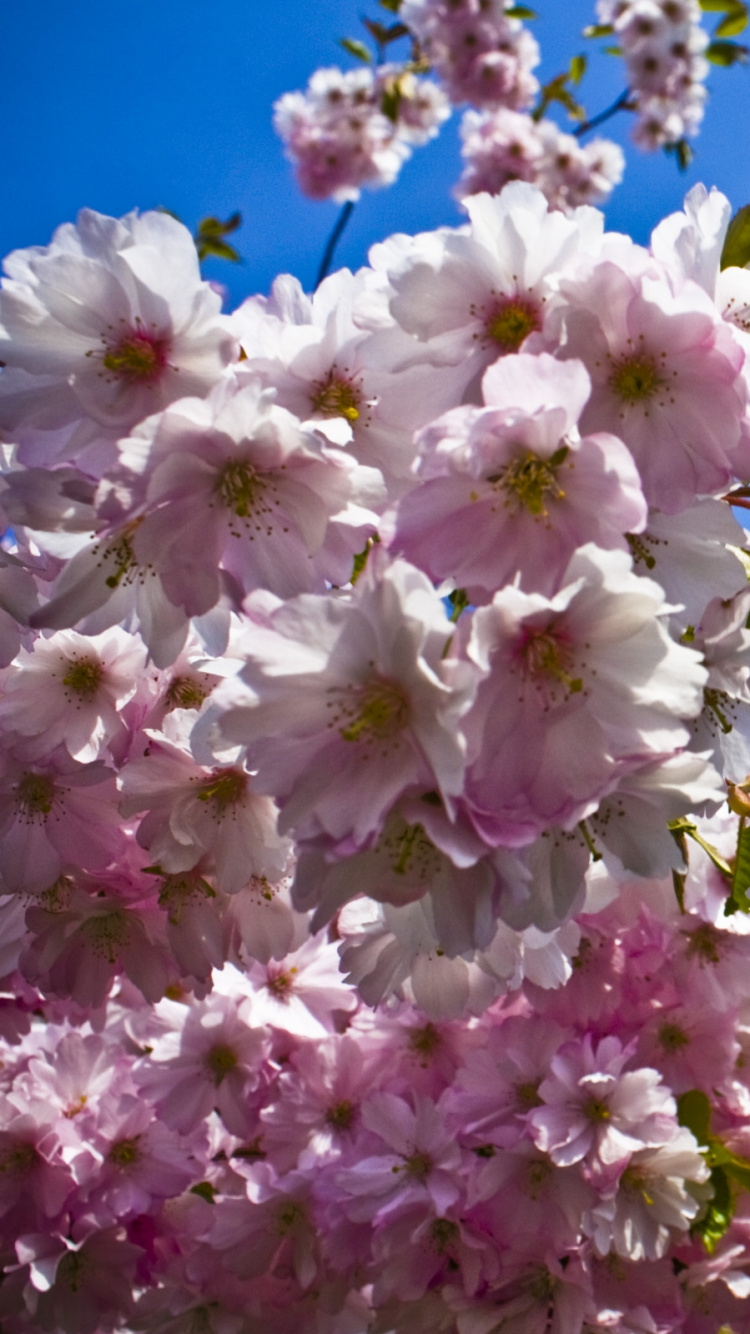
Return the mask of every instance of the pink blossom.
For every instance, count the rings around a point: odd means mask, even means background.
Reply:
[[[438,580],[449,578],[466,590],[471,602],[481,602],[519,574],[523,588],[552,593],[574,551],[589,540],[604,548],[625,547],[624,532],[638,532],[647,521],[639,479],[627,449],[613,437],[601,434],[580,439],[575,427],[589,394],[590,382],[583,366],[569,361],[564,366],[549,357],[521,354],[504,358],[486,371],[483,380],[485,408],[458,407],[419,433],[420,453],[416,471],[423,483],[401,500],[395,514],[390,545]]]
[[[656,1070],[647,1068],[623,1072],[623,1068],[632,1053],[614,1037],[602,1039],[595,1049],[588,1035],[582,1042],[570,1041],[551,1060],[550,1075],[539,1085],[539,1096],[543,1104],[530,1112],[529,1123],[535,1142],[560,1166],[566,1166],[584,1159],[599,1173],[629,1160],[632,1154],[644,1146],[660,1146],[672,1139],[676,1124],[674,1099]]]
[[[123,795],[121,810],[126,817],[144,811],[148,812],[138,827],[137,839],[163,871],[174,874],[193,869],[204,856],[210,859],[210,868],[219,889],[228,894],[236,893],[255,877],[278,881],[287,867],[291,844],[277,834],[276,809],[269,797],[257,794],[251,776],[239,765],[208,769],[196,764],[185,747],[186,720],[180,712],[170,715],[167,734],[152,732],[144,757],[131,759],[119,777]]]
[[[488,841],[520,845],[554,823],[568,828],[593,810],[621,778],[685,744],[687,733],[680,719],[697,713],[704,670],[690,650],[671,641],[657,619],[663,605],[659,586],[632,574],[629,560],[621,551],[604,552],[588,544],[572,557],[559,592],[551,600],[508,587],[496,594],[490,606],[474,612],[467,652],[485,676],[465,725],[473,758],[466,787],[473,821]]]
[[[204,730],[215,721],[226,740],[247,744],[258,772],[258,790],[274,793],[281,808],[280,827],[306,837],[324,834],[337,841],[350,840],[350,851],[381,830],[390,806],[413,784],[442,792],[448,801],[461,790],[465,750],[455,724],[470,703],[474,681],[470,667],[455,675],[442,656],[451,630],[437,594],[425,576],[401,560],[390,564],[372,558],[349,599],[301,597],[282,604],[266,597],[249,598],[246,605],[254,627],[247,641],[247,660],[238,680],[219,687],[203,715]]]
[[[697,496],[725,488],[735,473],[744,474],[748,467],[745,419],[748,392],[742,374],[743,354],[704,291],[689,280],[674,288],[657,270],[640,272],[606,259],[597,265],[588,279],[564,284],[567,300],[565,356],[583,359],[592,378],[592,395],[580,421],[582,431],[611,431],[624,439],[635,459],[649,504],[671,514],[687,507]]]
[[[133,558],[157,574],[168,600],[191,617],[206,614],[218,603],[227,574],[244,594],[259,586],[285,597],[313,589],[323,590],[326,579],[340,584],[348,581],[354,554],[363,547],[375,524],[375,515],[365,507],[379,491],[380,477],[342,452],[329,447],[273,402],[273,396],[255,377],[242,386],[226,381],[205,399],[183,399],[160,417],[151,418],[118,447],[125,478],[122,487],[125,517],[138,516],[133,532]],[[120,494],[104,497],[103,510],[121,503]],[[133,474],[129,491],[127,473]]]
[[[125,730],[120,713],[137,688],[137,679],[145,664],[145,650],[140,641],[114,628],[100,636],[83,636],[71,631],[61,631],[47,639],[37,639],[31,652],[22,650],[3,680],[4,697],[0,702],[0,725],[22,736],[40,738],[34,747],[26,746],[26,754],[45,753],[63,743],[73,758],[85,763],[100,758],[113,738]]]
[[[376,1137],[367,1147],[375,1148],[378,1140],[392,1151],[363,1157],[353,1167],[342,1169],[337,1175],[337,1182],[350,1198],[344,1205],[347,1215],[355,1221],[373,1218],[381,1220],[396,1212],[402,1212],[415,1203],[442,1216],[457,1200],[461,1191],[454,1177],[460,1162],[460,1151],[446,1130],[438,1108],[429,1099],[417,1098],[413,1109],[402,1099],[389,1093],[376,1093],[366,1100],[362,1108],[362,1125]]]
[[[84,454],[92,443],[116,436],[176,398],[208,392],[237,354],[230,320],[220,315],[220,300],[201,279],[194,245],[188,229],[164,212],[132,213],[118,220],[84,209],[75,223],[58,228],[49,246],[13,252],[4,263],[7,275],[0,298],[0,357],[8,369],[2,378],[0,417],[5,429],[21,433],[23,463],[46,464]]]

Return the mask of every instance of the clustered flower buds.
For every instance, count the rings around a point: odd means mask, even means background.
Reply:
[[[701,24],[702,12],[698,0],[598,0],[597,13],[601,22],[612,26],[625,61],[630,98],[638,115],[633,137],[639,146],[648,150],[674,144],[696,134],[703,118],[706,95],[704,84],[710,67],[703,54],[710,40]]]
[[[456,195],[460,200],[482,192],[497,193],[511,180],[526,180],[541,189],[551,207],[567,212],[582,204],[604,203],[623,176],[624,158],[621,150],[613,141],[598,137],[583,145],[574,135],[563,133],[552,120],[544,118],[538,122],[529,116],[503,108],[480,112],[467,110],[461,122],[462,151],[465,167],[456,187]]]
[[[287,148],[288,156],[296,163],[298,183],[303,192],[313,199],[357,200],[363,185],[382,187],[393,183],[411,151],[411,145],[424,144],[438,132],[441,123],[451,114],[448,100],[435,83],[396,67],[382,66],[375,71],[367,67],[344,72],[336,68],[319,69],[313,74],[305,93],[287,93],[278,100],[274,109],[274,124]]]
[[[468,225],[383,241],[359,273],[333,273],[310,298],[289,275],[227,316],[200,275],[188,231],[161,213],[112,219],[87,211],[44,246],[10,255],[0,298],[3,541],[0,574],[0,1320],[6,1334],[422,1334],[708,1334],[745,1329],[750,1281],[749,919],[746,791],[750,772],[750,557],[727,493],[750,476],[747,274],[718,267],[730,206],[698,186],[644,248],[612,233],[569,184],[562,210],[527,180],[467,198]]]

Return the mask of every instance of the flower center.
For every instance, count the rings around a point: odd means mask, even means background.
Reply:
[[[399,875],[409,874],[423,881],[432,880],[440,864],[439,854],[424,830],[422,825],[418,823],[414,825],[405,825],[400,829],[388,832],[382,839],[382,847],[389,859],[393,872]]]
[[[665,1052],[674,1053],[688,1046],[690,1040],[687,1034],[675,1023],[666,1023],[659,1029],[658,1038]]]
[[[238,1060],[236,1053],[231,1047],[225,1044],[216,1044],[207,1053],[205,1059],[205,1065],[213,1077],[215,1083],[218,1087],[227,1075],[237,1068]]]
[[[139,1145],[140,1135],[129,1139],[124,1139],[112,1145],[108,1155],[109,1161],[120,1167],[128,1167],[133,1165],[139,1157]]]
[[[646,353],[639,353],[633,356],[623,358],[614,364],[609,383],[614,392],[623,403],[632,404],[648,401],[654,394],[664,386],[664,380],[656,361]]]
[[[433,1023],[429,1022],[422,1027],[414,1028],[409,1031],[409,1048],[423,1058],[431,1058],[442,1047],[442,1037],[440,1032]]]
[[[0,1174],[7,1173],[26,1173],[36,1166],[38,1159],[37,1151],[33,1144],[21,1142],[13,1146],[0,1156]]]
[[[58,1265],[56,1273],[56,1281],[60,1286],[67,1287],[73,1292],[77,1292],[86,1272],[90,1267],[88,1257],[78,1252],[69,1252],[63,1256]]]
[[[611,1113],[607,1104],[602,1100],[592,1096],[587,1102],[585,1108],[585,1112],[589,1119],[593,1121],[608,1121],[611,1117]]]
[[[432,1161],[430,1157],[426,1152],[417,1151],[405,1159],[405,1169],[408,1175],[415,1177],[422,1180],[428,1175],[432,1168]]]
[[[91,917],[82,924],[81,931],[87,940],[92,953],[97,956],[105,958],[110,965],[116,964],[119,950],[129,943],[130,936],[129,923],[124,913],[116,911]]]
[[[29,823],[36,821],[40,823],[52,812],[55,794],[55,787],[53,779],[45,775],[26,772],[20,779],[16,787],[16,799],[19,812]]]
[[[688,937],[687,954],[690,958],[698,958],[701,966],[708,964],[719,964],[721,960],[719,944],[721,938],[719,934],[710,923],[705,923],[694,931],[682,933]]]
[[[209,692],[196,679],[185,676],[174,678],[165,694],[165,700],[170,709],[176,708],[195,709],[199,708]]]
[[[527,1187],[530,1198],[536,1201],[539,1197],[542,1188],[554,1171],[553,1165],[545,1160],[539,1159],[530,1162],[527,1171]]]
[[[542,1105],[542,1101],[538,1094],[539,1081],[528,1081],[524,1082],[519,1082],[515,1087],[516,1100],[519,1110],[525,1112]]]
[[[103,367],[128,384],[153,383],[160,377],[166,365],[169,348],[168,340],[160,336],[148,333],[141,329],[135,329],[126,333],[115,345],[108,348],[103,358]]]
[[[105,671],[97,658],[69,660],[69,666],[61,684],[85,701],[90,702],[95,697]]]
[[[504,491],[507,497],[506,505],[515,502],[517,508],[524,508],[533,516],[547,517],[547,500],[557,501],[565,498],[565,493],[558,484],[556,471],[569,452],[567,447],[563,446],[548,459],[541,459],[528,450],[523,456],[514,460],[495,474],[488,476],[487,481]]]
[[[458,1240],[459,1234],[458,1224],[447,1218],[436,1218],[430,1226],[429,1234],[430,1240],[435,1250],[441,1255]]]
[[[362,398],[360,391],[350,380],[336,373],[333,367],[325,379],[314,383],[310,398],[313,409],[327,417],[341,416],[352,424],[358,420],[361,414]]]
[[[246,518],[262,507],[261,498],[265,489],[265,480],[249,463],[241,461],[230,461],[224,467],[219,475],[215,489],[225,507],[231,510],[240,518]]]
[[[326,1116],[326,1122],[335,1130],[342,1131],[350,1129],[355,1118],[356,1113],[356,1109],[350,1100],[343,1100],[328,1109]]]
[[[277,1229],[279,1234],[283,1236],[287,1235],[291,1229],[305,1221],[305,1213],[303,1208],[296,1202],[292,1201],[288,1201],[280,1207],[277,1217]]]
[[[547,630],[529,633],[521,644],[521,657],[525,674],[536,684],[542,684],[550,681],[557,682],[565,687],[569,695],[581,692],[583,688],[583,681],[581,677],[574,677],[572,673],[573,661],[570,647],[551,630]]]
[[[199,800],[206,803],[213,802],[220,816],[224,814],[228,808],[239,802],[244,795],[247,787],[248,775],[241,770],[233,769],[215,769],[209,779],[202,783],[197,795]]]
[[[541,329],[542,325],[538,309],[534,303],[518,297],[502,299],[493,306],[485,319],[484,326],[487,338],[499,346],[501,355],[517,352],[527,337],[532,333]]]
[[[345,712],[350,720],[339,729],[341,737],[347,742],[357,742],[373,740],[385,740],[395,736],[407,727],[409,722],[409,706],[401,691],[389,682],[374,681],[365,687]]]
[[[275,999],[287,1003],[294,987],[294,975],[297,971],[295,967],[288,972],[281,971],[273,975],[268,976],[266,984],[267,989]]]
[[[98,558],[98,564],[111,557],[115,562],[115,571],[105,579],[106,587],[115,590],[123,581],[127,584],[132,582],[133,576],[132,572],[139,567],[133,551],[132,538],[142,520],[139,518],[128,525],[105,546],[98,544],[92,548],[92,554]]]

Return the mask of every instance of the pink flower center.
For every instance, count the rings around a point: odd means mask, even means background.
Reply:
[[[608,1105],[602,1100],[592,1096],[587,1102],[584,1109],[585,1113],[590,1120],[595,1121],[605,1121],[611,1119],[611,1113]]]
[[[412,825],[404,825],[388,831],[384,834],[380,845],[388,857],[393,871],[399,875],[408,875],[423,882],[432,881],[440,865],[440,856],[420,823]]]
[[[69,659],[69,667],[62,679],[62,685],[86,702],[91,702],[96,695],[104,673],[104,669],[97,658]]]
[[[679,1025],[675,1023],[665,1023],[660,1028],[658,1034],[658,1038],[661,1045],[665,1052],[670,1053],[674,1053],[688,1046],[690,1041],[689,1037]]]
[[[130,384],[144,383],[149,384],[158,380],[167,364],[169,345],[167,338],[148,332],[139,327],[126,332],[116,344],[109,346],[103,358],[103,366],[118,378]]]
[[[298,1226],[305,1221],[305,1211],[296,1201],[288,1201],[280,1207],[277,1217],[277,1230],[280,1235],[284,1236],[288,1234],[294,1227]]]
[[[36,1148],[28,1142],[18,1142],[0,1156],[0,1175],[8,1173],[17,1174],[23,1174],[33,1169],[37,1165],[38,1157]]]
[[[429,1022],[423,1026],[409,1030],[409,1048],[423,1058],[429,1058],[435,1055],[442,1047],[443,1041],[441,1033],[433,1023]]]
[[[420,1180],[424,1180],[432,1168],[432,1161],[429,1155],[422,1151],[416,1151],[404,1160],[404,1169],[394,1168],[393,1171],[405,1170],[408,1175],[415,1177]]]
[[[540,458],[529,451],[513,460],[498,472],[488,476],[486,481],[506,493],[506,506],[514,505],[516,509],[522,508],[535,517],[547,518],[547,500],[558,501],[565,498],[565,492],[559,485],[557,479],[557,468],[563,463],[569,452],[568,447],[563,446],[547,459]]]
[[[185,676],[180,676],[173,679],[165,694],[165,701],[169,709],[179,708],[188,709],[199,708],[209,692],[197,679]]]
[[[624,403],[629,405],[647,402],[666,384],[661,368],[654,357],[642,351],[632,355],[627,355],[614,363],[609,383],[617,397]]]
[[[242,799],[247,789],[248,776],[244,771],[233,769],[216,769],[210,778],[203,782],[197,795],[199,800],[206,803],[211,802],[220,816]]]
[[[276,973],[268,975],[266,985],[267,989],[274,998],[282,1002],[288,1002],[293,990],[294,982],[294,975],[298,970],[292,967],[288,972],[280,971]]]
[[[499,347],[501,355],[517,352],[527,337],[532,333],[542,328],[540,313],[536,304],[527,299],[516,296],[501,298],[491,307],[484,321],[485,336]]]
[[[340,735],[346,742],[362,742],[387,740],[395,736],[409,725],[409,706],[401,690],[388,681],[373,681],[360,690],[343,710],[346,724],[339,728]]]
[[[130,938],[130,925],[126,915],[122,912],[117,910],[88,918],[82,925],[81,930],[93,955],[104,958],[111,966],[117,963],[119,951],[128,945]]]
[[[47,816],[52,812],[55,798],[55,785],[53,779],[45,775],[27,772],[20,779],[16,787],[16,800],[19,813],[30,823],[43,823]]]
[[[205,1059],[205,1065],[213,1077],[215,1083],[218,1087],[230,1073],[238,1067],[238,1057],[234,1050],[227,1044],[215,1044],[207,1053]]]
[[[324,379],[314,383],[311,398],[312,408],[326,417],[342,416],[352,424],[360,418],[362,404],[362,396],[360,388],[351,380],[344,375],[338,374],[334,366]]]
[[[117,1167],[129,1167],[136,1163],[140,1153],[139,1144],[140,1136],[136,1136],[129,1139],[124,1139],[112,1145],[107,1158]]]
[[[450,1219],[438,1218],[431,1224],[429,1232],[430,1242],[438,1254],[443,1254],[456,1243],[459,1237],[459,1225]]]
[[[561,635],[548,627],[544,630],[527,632],[520,646],[520,654],[524,674],[536,684],[558,683],[564,687],[569,695],[583,691],[583,678],[573,675],[573,654],[570,646]]]
[[[351,1129],[356,1113],[356,1108],[350,1100],[343,1100],[328,1109],[326,1116],[326,1122],[333,1130],[342,1131]]]

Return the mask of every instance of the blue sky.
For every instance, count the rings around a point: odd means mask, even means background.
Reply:
[[[303,87],[317,65],[354,63],[336,45],[337,36],[362,35],[358,13],[379,14],[376,0],[360,4],[355,0],[252,0],[216,7],[193,0],[134,0],[126,7],[85,0],[64,7],[51,0],[29,0],[26,6],[5,9],[0,67],[0,114],[5,131],[0,199],[0,254],[23,245],[46,243],[57,223],[73,218],[83,204],[113,215],[163,204],[192,225],[203,215],[242,212],[245,224],[235,239],[244,259],[242,266],[214,263],[206,272],[229,284],[234,302],[253,292],[266,292],[276,272],[291,271],[309,288],[338,209],[332,203],[312,203],[301,198],[270,123],[272,103],[284,91]],[[750,68],[712,71],[711,97],[694,164],[684,176],[662,155],[645,156],[629,148],[627,172],[608,209],[608,224],[644,241],[658,218],[678,207],[687,187],[698,179],[723,188],[736,208],[750,200]],[[354,268],[365,261],[368,245],[395,230],[415,231],[461,220],[449,191],[460,170],[456,116],[436,142],[416,152],[395,187],[362,196],[337,257]],[[597,52],[603,43],[584,42],[580,29],[593,19],[593,0],[532,0],[540,18],[532,27],[543,49],[543,78],[562,70],[572,54],[588,48],[592,64],[581,91],[590,114],[614,100],[624,87],[621,61]],[[603,131],[627,145],[628,116],[620,116]]]

